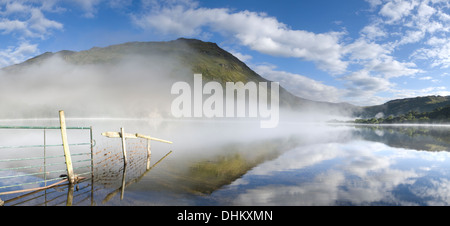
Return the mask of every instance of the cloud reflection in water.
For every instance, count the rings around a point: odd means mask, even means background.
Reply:
[[[429,152],[400,148],[394,148],[378,142],[355,140],[345,143],[316,144],[298,147],[287,152],[272,161],[261,164],[250,171],[243,177],[221,190],[216,192],[215,196],[222,197],[220,193],[237,194],[229,204],[236,205],[450,205],[450,179],[448,174],[449,152]]]

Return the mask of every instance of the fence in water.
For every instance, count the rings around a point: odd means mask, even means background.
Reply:
[[[78,196],[82,205],[86,205],[85,201],[90,198],[90,205],[95,205],[94,196],[94,190],[102,189],[98,187],[94,189],[94,182],[108,186],[108,173],[121,174],[121,183],[103,199],[102,203],[108,201],[120,191],[122,201],[125,187],[138,181],[172,152],[172,150],[150,167],[151,149],[150,151],[150,140],[166,143],[173,142],[140,134],[125,134],[123,127],[120,132],[106,132],[101,135],[111,138],[120,138],[122,145],[122,153],[114,153],[114,147],[107,147],[94,153],[95,140],[93,138],[93,127],[66,127],[64,112],[60,110],[60,127],[30,126],[0,126],[0,177],[0,206],[7,204],[12,205],[54,205],[49,202],[65,203],[69,205],[78,204],[73,202],[74,197]],[[127,156],[126,139],[141,138],[138,146],[128,150],[129,159],[134,160],[127,166]],[[116,167],[119,159],[124,161],[123,167],[117,171]],[[40,197],[44,197],[44,201],[35,201]],[[94,164],[94,158],[95,154],[99,157]],[[90,183],[83,183],[90,177]],[[127,183],[127,173],[131,177]],[[73,195],[75,185],[77,194]],[[69,136],[72,143],[67,142]],[[146,153],[141,150],[146,148]],[[145,166],[144,170],[139,165]],[[94,173],[98,175],[95,179]]]
[[[65,127],[65,125],[60,127],[28,126],[0,126],[1,143],[6,145],[0,146],[0,205],[4,204],[8,198],[15,197],[20,194],[43,190],[63,184],[65,182],[70,182],[67,162],[68,162],[66,153],[64,149],[64,138],[61,144],[61,135],[63,130],[71,133],[71,139],[76,141],[66,145],[71,148],[69,155],[73,172],[77,179],[92,177],[93,167],[93,148],[95,144],[92,135],[92,127]]]

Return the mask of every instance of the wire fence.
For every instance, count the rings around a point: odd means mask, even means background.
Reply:
[[[0,126],[0,206],[5,205],[11,206],[20,205],[95,205],[94,192],[100,190],[108,192],[100,204],[108,203],[119,192],[121,201],[126,187],[141,180],[147,173],[169,155],[172,151],[168,153],[151,166],[150,161],[150,140],[166,143],[173,142],[139,134],[132,134],[135,139],[129,138],[130,134],[112,132],[107,133],[107,137],[116,137],[127,136],[128,144],[127,152],[125,151],[124,139],[111,139],[111,145],[104,145],[101,140],[95,153],[94,148],[95,144],[92,127],[65,127],[27,126]],[[66,151],[62,142],[70,147],[71,166],[77,179],[76,183],[69,183],[69,170],[65,155]],[[129,165],[124,164],[124,156],[128,152]],[[63,130],[70,142],[64,140]]]
[[[65,156],[62,150],[61,137],[58,133],[62,127],[24,126],[0,126],[1,143],[6,145],[0,146],[0,196],[4,197],[8,195],[38,190],[48,188],[50,182],[55,182],[55,186],[63,181],[66,171],[66,163],[64,159]],[[67,131],[82,131],[74,133],[71,137],[75,142],[70,144],[73,167],[74,172],[80,177],[92,177],[93,167],[93,148],[95,144],[92,134],[92,127],[67,127]],[[90,132],[87,135],[86,130]]]

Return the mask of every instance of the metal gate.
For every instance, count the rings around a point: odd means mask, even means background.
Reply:
[[[66,160],[66,156],[61,141],[61,136],[58,132],[62,131],[62,127],[26,126],[0,126],[0,135],[2,144],[10,144],[8,145],[0,146],[0,199],[7,200],[3,197],[12,197],[11,195],[20,193],[37,191],[61,184],[68,181]],[[92,177],[93,169],[93,148],[95,144],[92,132],[92,127],[66,127],[67,133],[74,131],[80,131],[74,136],[70,136],[78,142],[66,144],[71,147],[70,155],[74,173],[78,179]]]

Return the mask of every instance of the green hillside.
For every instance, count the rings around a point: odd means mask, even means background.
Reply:
[[[426,112],[410,111],[408,113],[395,116],[391,115],[387,117],[379,117],[381,118],[376,117],[367,119],[356,119],[354,123],[378,124],[384,124],[407,123],[450,123],[450,106],[445,107],[439,107],[430,112]]]
[[[431,112],[438,108],[450,106],[450,96],[426,96],[424,97],[420,97],[400,99],[390,101],[385,103],[381,105],[371,106],[362,108],[361,112],[358,116],[362,118],[372,118],[378,115],[378,117],[387,117],[392,115],[393,117],[398,116],[412,112],[422,113],[427,112]]]
[[[185,65],[190,67],[193,73],[202,73],[205,80],[212,80],[220,82],[235,82],[240,81],[245,83],[249,81],[257,82],[266,80],[253,71],[246,65],[228,52],[220,48],[217,44],[193,39],[187,39],[181,38],[176,40],[167,42],[132,42],[108,46],[103,48],[95,47],[88,50],[77,52],[65,50],[54,53],[47,52],[19,64],[2,69],[8,71],[20,70],[22,67],[41,63],[53,56],[60,56],[66,61],[75,65],[98,64],[115,64],[123,60],[135,56],[148,57],[149,62],[152,60],[151,56],[172,57],[180,61]]]

